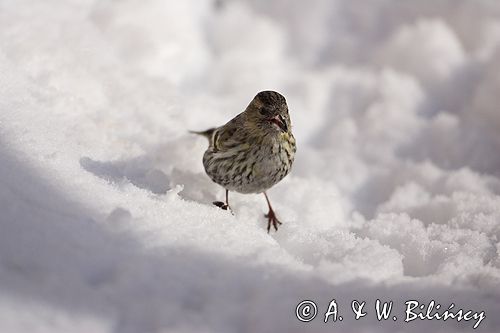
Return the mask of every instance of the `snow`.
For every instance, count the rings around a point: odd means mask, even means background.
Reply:
[[[55,1],[1,0],[0,9],[0,332],[370,332],[472,331],[474,321],[404,321],[404,301],[416,300],[487,313],[476,332],[499,332],[500,326],[500,233],[500,76],[500,4],[493,0],[377,1],[316,0],[180,1]],[[259,90],[279,90],[288,99],[298,150],[292,174],[268,192],[283,225],[277,233],[266,233],[264,196],[231,194],[234,216],[210,204],[225,193],[204,174],[201,160],[207,141],[187,133],[222,124],[241,111]],[[319,309],[318,318],[305,324],[295,317],[295,307],[304,299],[315,300]],[[373,310],[376,299],[393,300],[398,320],[378,321]],[[332,298],[337,300],[344,321],[324,323],[322,318]],[[367,301],[368,316],[356,321],[350,309],[351,300]]]

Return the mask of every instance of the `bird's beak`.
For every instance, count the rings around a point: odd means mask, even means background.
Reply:
[[[276,116],[268,120],[270,121],[283,131],[286,132],[288,131],[288,127],[284,118],[280,115],[276,115]]]

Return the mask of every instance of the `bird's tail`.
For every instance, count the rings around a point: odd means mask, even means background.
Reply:
[[[191,133],[201,135],[205,137],[210,141],[212,137],[213,133],[214,132],[216,128],[210,128],[210,129],[203,131],[188,131]]]

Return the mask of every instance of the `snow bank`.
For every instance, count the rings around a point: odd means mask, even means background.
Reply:
[[[311,332],[459,331],[472,330],[472,321],[404,321],[404,301],[413,299],[487,312],[477,332],[498,332],[500,324],[500,230],[500,94],[500,80],[496,70],[500,65],[500,5],[493,1],[451,0],[410,2],[392,1],[196,1],[50,1],[0,0],[0,331],[5,332]],[[200,162],[207,142],[186,132],[221,124],[241,111],[258,90],[276,89],[287,97],[299,149],[292,174],[268,193],[284,224],[278,233],[266,234],[263,196],[231,194],[234,216],[211,205],[224,191],[208,179]],[[302,299],[316,300],[320,313],[314,321],[304,324],[295,317],[295,307]],[[377,321],[372,309],[376,299],[393,300],[398,321]],[[339,304],[344,321],[325,324],[321,317],[334,297]],[[349,307],[354,299],[367,301],[367,317],[355,321]]]

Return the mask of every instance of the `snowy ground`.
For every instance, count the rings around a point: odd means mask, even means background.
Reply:
[[[15,332],[304,332],[473,331],[474,321],[404,321],[406,299],[486,312],[476,332],[500,331],[500,81],[500,2],[484,0],[317,0],[185,1],[0,0],[0,332]],[[278,233],[266,234],[263,195],[231,195],[235,216],[210,205],[225,193],[204,174],[201,159],[207,142],[186,132],[222,124],[242,110],[259,90],[278,90],[287,97],[299,149],[292,174],[268,193],[284,224]],[[306,298],[318,304],[318,318],[304,324],[295,317],[296,305]],[[374,310],[375,299],[393,300],[397,320],[377,321]],[[343,321],[325,324],[322,318],[332,298],[338,302]],[[355,322],[350,306],[352,300],[366,301],[367,316]]]

